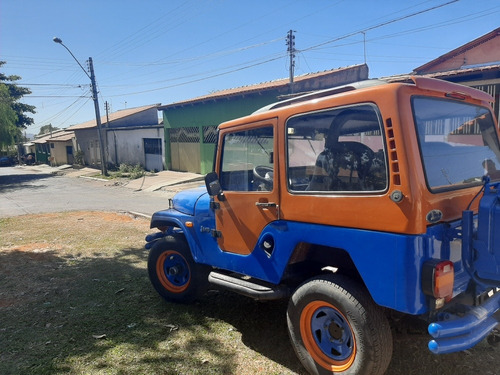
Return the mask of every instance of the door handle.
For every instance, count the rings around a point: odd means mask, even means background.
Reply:
[[[257,202],[254,204],[258,207],[267,208],[273,207],[277,207],[277,204],[273,202]]]
[[[277,203],[273,202],[256,202],[255,205],[260,208],[272,208],[272,207],[276,208],[276,212],[278,220],[280,220],[280,211],[279,206]]]

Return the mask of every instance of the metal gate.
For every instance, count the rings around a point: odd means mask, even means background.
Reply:
[[[201,169],[200,140],[200,131],[198,127],[186,127],[184,128],[171,128],[170,131],[171,158],[172,170],[181,171],[185,171],[195,173],[200,173]]]

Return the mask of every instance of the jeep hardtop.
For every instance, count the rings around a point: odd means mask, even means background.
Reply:
[[[214,285],[261,300],[289,298],[287,314],[288,331],[295,351],[303,366],[312,374],[384,374],[392,357],[392,338],[386,312],[392,311],[421,318],[429,323],[429,349],[437,354],[469,349],[494,331],[498,323],[494,315],[500,306],[500,196],[500,152],[498,126],[491,108],[492,96],[476,89],[430,78],[413,77],[411,83],[362,82],[312,93],[270,105],[250,115],[220,125],[213,171],[205,177],[206,186],[179,193],[171,200],[169,209],[155,212],[150,225],[160,231],[145,238],[149,249],[148,269],[151,282],[160,295],[169,301],[190,302]]]

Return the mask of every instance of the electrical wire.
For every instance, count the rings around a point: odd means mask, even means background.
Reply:
[[[101,52],[96,56],[107,56],[100,64],[115,66],[128,66],[138,69],[149,67],[171,67],[171,74],[176,77],[165,80],[122,85],[101,85],[104,90],[125,87],[131,88],[165,84],[151,89],[108,96],[108,98],[129,95],[134,95],[186,85],[201,81],[234,73],[278,60],[286,56],[284,52],[276,56],[262,57],[258,59],[231,66],[223,66],[215,70],[180,76],[178,73],[188,69],[192,71],[199,65],[204,64],[208,61],[226,57],[232,54],[240,54],[248,50],[261,47],[284,39],[278,38],[247,46],[218,51],[207,54],[191,57],[172,59],[172,58],[208,42],[203,40],[196,44],[175,52],[168,57],[150,62],[127,64],[127,63],[112,61],[117,57],[122,56],[150,43],[168,30],[172,30],[189,21],[193,21],[194,16],[189,13],[188,5],[193,1],[189,0],[166,13],[174,19],[182,21],[165,25],[165,13],[137,31],[123,39],[112,47]],[[359,33],[369,31],[414,17],[430,11],[450,5],[460,0],[454,0],[375,24],[347,34],[296,51],[302,58],[306,64],[305,52],[317,54],[322,51],[347,45],[363,43],[359,41],[346,42],[340,45],[333,43],[348,39]],[[22,66],[39,71],[67,70],[73,72],[66,82],[74,82],[81,81],[83,72],[79,71],[73,63],[64,63],[59,60],[49,59],[41,60],[37,58],[21,60],[16,55],[15,61]],[[34,89],[57,89],[50,95],[29,95],[34,98],[46,98],[50,99],[76,97],[81,101],[84,97],[67,95],[80,85],[76,83],[59,84],[55,83],[43,84],[37,84],[25,85]],[[367,40],[372,42],[426,30],[436,27],[442,27],[460,22],[458,18],[435,25],[423,26],[410,30],[405,30]],[[397,14],[427,2],[423,2],[390,14]],[[235,31],[256,21],[251,20],[234,28]],[[224,32],[216,35],[207,41],[214,40],[229,32],[225,29]],[[151,75],[157,73],[149,68],[142,76]],[[130,75],[119,72],[120,76],[126,79],[130,79]],[[299,20],[320,12],[316,10],[312,14],[301,16]],[[107,76],[99,82],[108,81],[114,77]],[[475,13],[477,18],[481,17],[486,11]],[[472,19],[470,14],[460,19]],[[261,36],[270,30],[263,30]],[[246,40],[256,39],[255,35]],[[351,55],[344,54],[346,59]],[[141,76],[135,73],[134,78]],[[333,3],[329,7],[339,3]]]
[[[282,58],[284,56],[280,56],[275,58],[264,61],[250,65],[248,65],[229,71],[202,77],[203,78],[196,79],[175,84],[167,86],[155,88],[147,90],[136,92],[125,93],[117,95],[112,95],[108,97],[116,97],[128,95],[128,96],[140,94],[172,88],[190,84],[221,76],[248,69],[256,66],[265,64]]]
[[[442,7],[450,5],[459,1],[460,0],[452,0],[445,3],[438,5],[419,11],[392,19],[360,30],[355,31],[339,37],[337,37],[301,50],[302,52],[318,48],[335,42],[341,40],[346,39],[360,33],[365,33],[369,31],[410,18]]]

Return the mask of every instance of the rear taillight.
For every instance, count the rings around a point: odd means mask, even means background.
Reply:
[[[436,307],[440,307],[452,298],[454,281],[454,266],[452,261],[431,260],[424,263],[422,273],[422,288],[424,293],[436,299]]]
[[[445,261],[437,264],[435,268],[434,277],[434,297],[439,298],[451,298],[453,292],[454,276],[454,264],[450,261]]]

